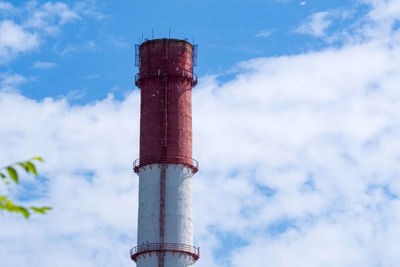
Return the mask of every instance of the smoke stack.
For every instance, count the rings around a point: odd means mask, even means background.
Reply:
[[[185,40],[171,39],[155,39],[146,41],[136,47],[136,63],[139,67],[139,72],[135,78],[135,83],[141,90],[140,149],[140,157],[134,163],[134,170],[139,176],[139,208],[137,246],[130,250],[131,259],[136,262],[138,267],[183,267],[192,266],[199,257],[199,248],[193,246],[192,195],[192,177],[198,170],[198,162],[192,158],[192,129],[191,90],[197,83],[197,78],[193,71],[193,63],[197,56],[197,46],[191,44]]]

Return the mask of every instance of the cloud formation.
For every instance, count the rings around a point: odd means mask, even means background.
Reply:
[[[67,4],[60,2],[53,3],[51,2],[47,2],[39,7],[36,2],[30,2],[27,6],[29,16],[27,20],[25,21],[24,26],[28,28],[36,29],[44,32],[48,34],[54,34],[59,31],[59,27],[65,24],[76,20],[80,18],[79,14],[71,9]]]
[[[38,47],[39,43],[39,39],[37,34],[29,32],[25,30],[20,26],[11,21],[7,20],[2,20],[4,21],[0,21],[0,59],[6,60],[20,53],[32,50]]]
[[[88,41],[82,44],[70,44],[63,49],[60,53],[61,55],[65,55],[73,53],[92,51],[96,50],[97,49],[96,44],[94,41]]]
[[[35,63],[34,61],[33,68],[42,69],[50,69],[56,67],[56,63],[52,62],[38,61],[36,61]]]
[[[242,63],[244,69],[236,79],[220,87],[213,82],[194,93],[195,150],[204,169],[195,180],[197,211],[195,218],[201,222],[198,232],[205,235],[202,243],[222,233],[242,241],[242,247],[231,251],[232,261],[225,266],[265,266],[269,264],[276,266],[323,266],[327,264],[338,266],[375,266],[373,262],[386,261],[393,264],[398,261],[397,253],[390,253],[376,245],[378,241],[386,247],[395,247],[394,236],[400,237],[397,226],[400,217],[387,214],[397,214],[399,190],[398,181],[400,148],[396,140],[400,130],[398,122],[400,96],[396,87],[400,77],[398,65],[399,49],[389,50],[370,44],[288,57],[260,59]],[[210,256],[218,248],[222,249],[229,244],[223,242],[209,250]],[[230,203],[218,205],[214,203]]]
[[[269,38],[268,37],[275,31],[271,30],[261,30],[263,31],[259,31],[256,35],[255,33],[255,37]]]
[[[313,13],[313,14],[309,16],[307,21],[296,29],[297,33],[307,34],[319,37],[325,36],[325,32],[332,22],[330,18],[329,17],[332,13],[325,11],[322,12]]]
[[[128,210],[135,210],[136,180],[131,170],[131,163],[137,153],[138,128],[130,126],[138,119],[138,92],[132,93],[123,103],[113,100],[111,96],[104,100],[85,107],[72,107],[64,100],[45,99],[41,102],[30,100],[16,93],[2,93],[0,95],[1,110],[10,116],[1,116],[1,123],[4,127],[0,131],[1,141],[1,162],[2,166],[17,159],[26,158],[30,155],[42,155],[47,162],[38,167],[42,177],[40,183],[29,177],[24,178],[27,188],[38,189],[44,194],[35,195],[18,188],[12,188],[11,194],[18,198],[25,195],[30,204],[47,204],[54,207],[54,212],[46,216],[37,216],[28,221],[9,214],[4,214],[1,219],[4,230],[0,242],[1,246],[10,248],[2,254],[2,266],[56,266],[94,266],[100,263],[92,257],[98,253],[102,265],[111,266],[116,265],[123,266],[130,262],[127,257],[129,247],[133,244],[135,213]],[[34,259],[37,255],[47,251],[48,256]],[[15,242],[11,240],[21,240],[27,234],[24,242]],[[114,137],[121,142],[113,142]],[[91,135],[91,141],[86,138]],[[61,236],[67,237],[68,241]]]
[[[6,73],[1,73],[0,76],[0,81],[1,91],[6,92],[14,91],[15,92],[17,91],[17,87],[26,82],[26,78],[23,76],[18,74]]]
[[[4,17],[0,21],[0,64],[6,64],[21,54],[33,51],[38,48],[44,41],[46,37],[58,35],[64,25],[80,20],[84,17],[93,17],[100,20],[104,17],[95,7],[94,1],[85,1],[77,2],[73,5],[68,5],[62,2],[47,2],[40,4],[36,1],[29,1],[20,6],[15,6],[7,2],[0,2],[0,11]]]

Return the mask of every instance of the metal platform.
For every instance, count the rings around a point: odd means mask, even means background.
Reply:
[[[176,243],[149,243],[147,244],[143,244],[135,247],[130,250],[130,256],[132,260],[136,262],[140,257],[146,257],[146,255],[151,256],[152,253],[158,254],[168,252],[175,254],[180,254],[191,258],[192,263],[196,262],[200,256],[200,248],[189,245]]]
[[[134,172],[138,174],[141,167],[143,167],[150,164],[164,164],[162,163],[179,164],[185,165],[188,167],[192,170],[192,174],[195,174],[199,169],[199,165],[198,161],[192,158],[182,157],[174,157],[164,158],[154,157],[151,157],[147,158],[142,158],[136,159],[133,163],[133,168]]]

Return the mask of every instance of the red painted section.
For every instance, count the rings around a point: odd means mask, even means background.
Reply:
[[[141,111],[140,134],[140,160],[139,167],[152,163],[175,163],[193,166],[192,153],[192,121],[191,98],[191,90],[197,81],[193,74],[192,56],[193,48],[191,44],[183,40],[171,39],[157,39],[143,42],[139,48],[140,58],[140,66],[139,73],[136,78],[136,83],[141,89]]]

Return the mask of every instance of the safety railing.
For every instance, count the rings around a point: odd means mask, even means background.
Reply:
[[[191,169],[193,174],[195,174],[199,169],[199,165],[198,161],[192,158],[188,157],[181,156],[177,156],[175,157],[162,158],[158,157],[147,157],[136,159],[133,163],[133,169],[135,173],[139,173],[140,168],[150,164],[161,164],[165,163],[176,164],[180,164],[185,165]]]
[[[169,252],[171,253],[184,254],[191,258],[192,263],[196,262],[200,256],[200,248],[185,244],[175,243],[146,243],[148,244],[143,244],[135,247],[130,250],[130,256],[132,260],[136,262],[141,256],[145,257],[147,254],[151,255],[151,253],[156,253],[156,254]]]

